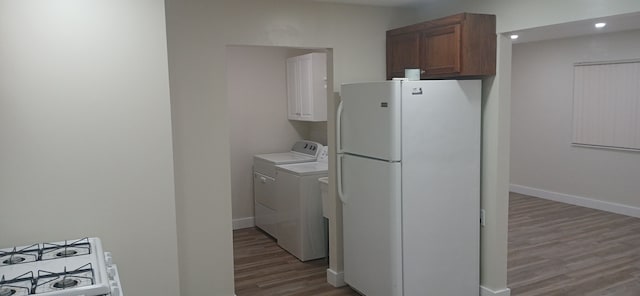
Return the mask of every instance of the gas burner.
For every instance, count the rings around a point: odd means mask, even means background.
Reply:
[[[18,292],[14,289],[13,289],[7,287],[3,287],[1,288],[0,289],[0,296],[9,296],[14,295]]]
[[[12,265],[16,264],[32,262],[39,260],[39,247],[38,243],[33,245],[18,249],[14,247],[15,248],[10,249],[0,250],[0,266]]]
[[[17,296],[30,295],[34,281],[33,272],[28,272],[15,278],[6,280],[4,276],[0,279],[0,296]]]
[[[63,289],[75,287],[80,283],[80,281],[72,278],[71,278],[66,277],[61,280],[55,282],[52,286],[55,288],[59,289]]]
[[[11,265],[21,263],[25,261],[26,259],[26,258],[19,255],[13,255],[9,257],[9,259],[4,260],[3,263],[7,265]]]
[[[79,256],[90,254],[90,244],[88,238],[78,240],[74,241],[66,241],[62,243],[57,244],[49,243],[44,243],[42,251],[42,260],[47,260]]]
[[[78,251],[74,249],[65,249],[65,250],[58,252],[54,255],[57,257],[69,257],[74,256],[78,254]]]
[[[87,264],[71,271],[67,271],[66,266],[63,272],[52,272],[39,270],[35,290],[35,294],[64,290],[93,285],[95,281],[94,276],[93,268],[91,264]]]

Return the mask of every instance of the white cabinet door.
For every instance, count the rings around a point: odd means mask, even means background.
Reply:
[[[313,56],[309,55],[298,56],[298,74],[299,95],[300,117],[303,120],[313,120],[313,100],[315,99],[313,96],[313,79],[314,79],[312,71],[313,71],[312,57]]]
[[[298,68],[299,64],[296,57],[293,57],[286,60],[287,68],[287,88],[288,110],[288,118],[292,120],[296,120],[300,118],[299,95],[299,76],[298,74],[299,70]]]
[[[326,86],[326,53],[312,53],[307,55],[298,56],[287,59],[287,85],[288,107],[288,119],[292,120],[311,121],[326,121],[326,99],[327,95]]]

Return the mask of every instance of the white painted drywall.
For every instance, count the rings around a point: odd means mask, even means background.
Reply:
[[[498,39],[498,67],[496,77],[482,85],[486,92],[483,96],[483,125],[482,190],[481,203],[486,212],[487,226],[481,228],[481,286],[496,291],[504,290],[507,285],[507,245],[509,164],[511,58],[511,47],[504,36]],[[425,3],[416,13],[421,20],[426,20],[462,12],[485,13],[497,15],[497,32],[502,33],[580,20],[640,11],[640,1],[632,0],[609,1],[605,0],[569,0],[560,2],[552,0],[531,1],[521,0],[487,0],[483,1],[469,0],[453,0]]]
[[[157,295],[176,296],[179,292],[171,126],[164,7],[163,1],[94,0],[90,1],[67,0],[49,1],[25,0],[17,1],[1,0],[0,6],[0,165],[0,247],[94,236],[101,237],[106,250],[112,251],[126,295]]]
[[[184,295],[198,295],[204,293],[219,295],[230,295],[232,290],[231,232],[229,154],[229,125],[224,68],[225,46],[229,44],[327,47],[335,49],[335,79],[334,90],[338,90],[341,82],[384,79],[384,30],[418,21],[414,12],[342,5],[251,0],[214,2],[201,0],[192,2],[167,1],[171,83],[176,165],[176,203],[180,241],[180,265]],[[508,174],[509,105],[510,75],[499,75],[488,85],[493,85],[486,96],[484,115],[493,119],[484,123],[483,134],[492,136],[485,139],[485,149],[501,147],[483,158],[483,174],[485,191],[484,204],[491,204],[495,212],[488,212],[488,221],[493,225],[482,231],[495,239],[483,247],[483,275],[489,278],[482,282],[499,291],[506,286],[506,217]],[[499,0],[487,1],[449,1],[425,6],[417,15],[422,20],[463,11],[494,13],[498,14],[498,31],[502,32],[581,19],[636,11],[640,10],[640,2],[633,0],[610,1],[600,0],[583,1],[572,0],[561,3],[549,0],[533,2]],[[502,62],[503,73],[509,73],[511,48],[502,43]],[[215,248],[216,254],[207,253]]]
[[[517,44],[513,46],[512,105],[512,124],[511,183],[543,190],[578,196],[636,207],[640,207],[638,175],[640,177],[640,152],[600,149],[571,146],[572,132],[573,64],[577,62],[600,61],[640,58],[640,31],[623,32],[530,43]]]
[[[399,25],[402,10],[309,2],[270,0],[226,0],[216,1],[199,0],[195,1],[167,1],[167,19],[176,183],[176,201],[178,228],[181,287],[183,296],[215,295],[228,296],[234,295],[231,229],[230,124],[226,70],[227,45],[251,45],[326,48],[333,48],[335,90],[339,89],[340,83],[367,80],[381,80],[385,78],[385,30]]]

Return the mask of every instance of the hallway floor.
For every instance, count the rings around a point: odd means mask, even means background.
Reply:
[[[640,296],[640,219],[542,199],[510,193],[508,271],[508,285],[513,296]],[[273,238],[254,227],[233,231],[236,296],[339,296],[360,295],[348,287],[335,288],[326,283],[326,259],[302,262],[278,246]]]
[[[511,193],[510,197],[508,269],[508,285],[511,289],[513,296],[636,296],[640,295],[640,219],[622,215]]]
[[[324,259],[302,262],[278,246],[275,240],[256,228],[248,228],[233,231],[234,249],[235,287],[237,296],[307,296],[311,295],[328,296],[341,296],[360,295],[347,287],[336,288],[326,283],[326,271],[329,263]]]

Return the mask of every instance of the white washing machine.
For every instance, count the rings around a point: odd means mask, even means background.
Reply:
[[[255,225],[277,239],[276,223],[278,218],[278,208],[276,202],[275,182],[276,174],[276,165],[289,164],[307,162],[316,162],[318,154],[322,147],[320,143],[309,141],[297,141],[289,152],[265,154],[255,155],[253,163],[254,187],[254,211]]]
[[[321,191],[318,178],[328,175],[328,154],[327,147],[323,147],[318,156],[319,161],[276,166],[276,189],[278,213],[279,217],[277,225],[278,245],[303,261],[327,257],[327,238],[322,211],[322,204]]]

